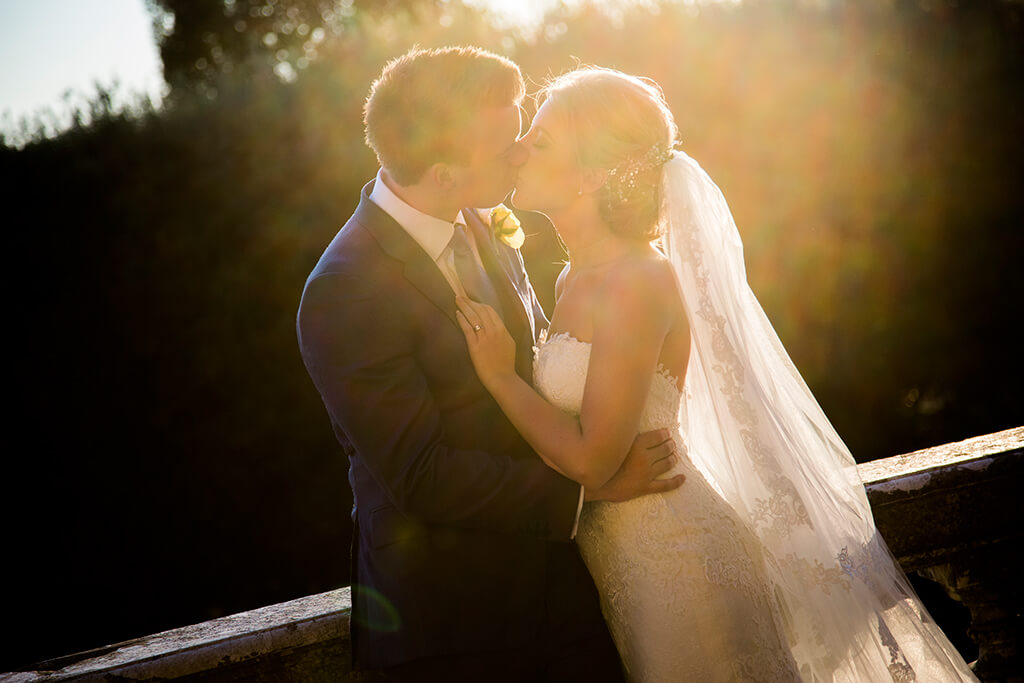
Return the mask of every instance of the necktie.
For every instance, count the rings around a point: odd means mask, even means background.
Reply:
[[[474,255],[468,240],[464,225],[457,223],[450,243],[454,256],[454,266],[459,279],[469,298],[475,301],[491,305],[503,318],[503,311],[495,289]]]

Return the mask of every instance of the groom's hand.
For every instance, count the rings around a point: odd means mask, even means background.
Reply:
[[[619,470],[605,485],[598,489],[585,489],[585,501],[596,501],[620,502],[644,495],[668,491],[679,487],[685,481],[685,475],[680,474],[666,479],[656,479],[668,471],[677,463],[676,446],[667,428],[638,435]]]

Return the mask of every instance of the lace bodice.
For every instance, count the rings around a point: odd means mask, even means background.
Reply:
[[[577,339],[565,331],[548,337],[544,330],[535,350],[534,377],[535,385],[547,400],[564,411],[576,415],[580,413],[591,354],[591,344]],[[661,428],[678,429],[682,416],[683,402],[678,380],[660,363],[653,379],[641,419],[639,433]]]

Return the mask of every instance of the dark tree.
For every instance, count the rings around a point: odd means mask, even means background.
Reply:
[[[213,82],[220,74],[229,73],[241,67],[254,65],[265,74],[273,71],[284,81],[292,80],[297,69],[302,69],[318,57],[318,49],[328,38],[339,35],[350,29],[361,13],[378,17],[389,13],[413,12],[417,5],[440,4],[440,0],[340,0],[219,0],[212,2],[195,2],[188,0],[147,0],[158,38],[165,78],[175,95],[196,89],[209,95],[215,93]]]

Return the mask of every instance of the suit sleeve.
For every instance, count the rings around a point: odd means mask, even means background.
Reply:
[[[381,278],[365,277],[336,272],[319,275],[307,283],[298,317],[299,342],[303,358],[333,420],[340,426],[380,486],[384,487],[398,511],[428,524],[528,535],[560,541],[570,541],[576,519],[579,485],[551,470],[538,459],[515,459],[504,455],[456,449],[445,443],[440,413],[413,353],[414,338],[407,318]]]

